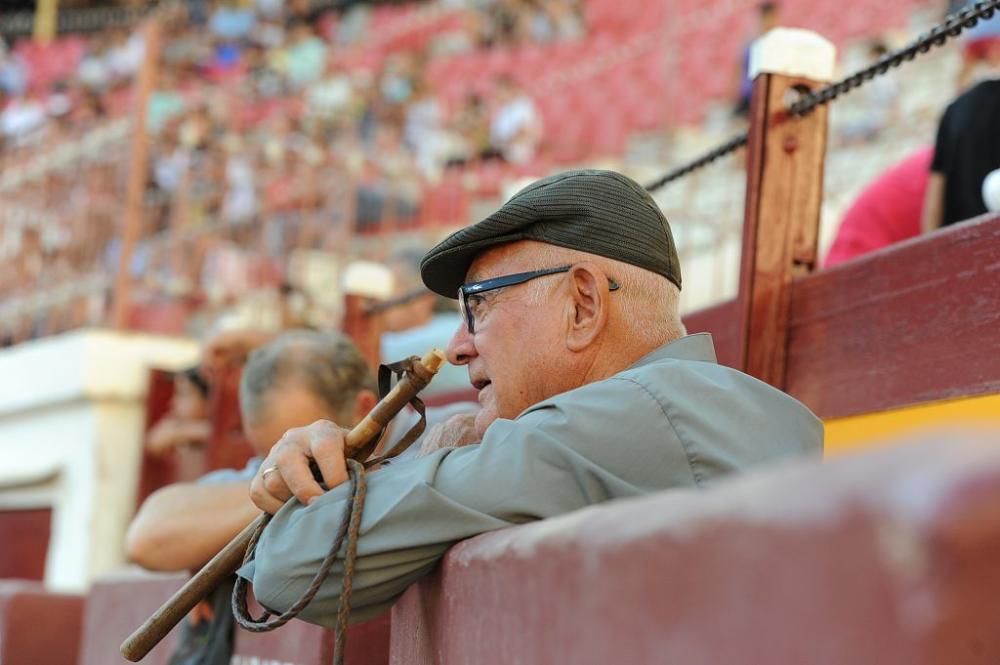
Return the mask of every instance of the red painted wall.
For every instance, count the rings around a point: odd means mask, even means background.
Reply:
[[[917,238],[799,280],[793,289],[787,390],[825,417],[837,417],[941,399],[1000,392],[1000,354],[997,350],[1000,327],[1000,214],[942,229],[931,235]]]
[[[84,636],[78,665],[127,665],[127,661],[119,654],[119,647],[124,640],[185,582],[187,576],[183,574],[149,575],[131,571],[120,576],[101,579],[94,583],[88,595],[85,609]],[[166,665],[176,644],[176,633],[171,633],[141,661],[145,665]]]
[[[0,579],[7,578],[39,581],[44,579],[46,555],[50,537],[50,529],[52,512],[51,508],[21,510],[11,509],[0,511],[0,575]]]
[[[80,641],[83,605],[83,597],[73,595],[47,593],[40,583],[2,580],[0,584],[0,663],[7,665],[75,665]]]
[[[147,574],[136,570],[98,580],[93,586],[87,598],[84,619],[84,637],[78,665],[111,665],[128,663],[119,653],[119,646],[137,627],[157,610],[187,580],[184,574]],[[277,630],[256,634],[237,629],[233,655],[233,664],[326,665],[332,661],[334,641],[332,631],[296,620]],[[345,665],[385,665],[388,661],[390,626],[387,615],[351,627],[348,634]],[[176,628],[141,661],[144,665],[166,665],[176,645],[177,633]],[[48,661],[38,661],[22,665],[48,665]],[[252,612],[256,615],[261,611],[255,604]],[[8,665],[7,661],[0,659],[0,663]]]
[[[769,665],[777,663],[820,665],[863,663],[922,665],[996,665],[1000,658],[1000,433],[978,439],[952,437],[839,460],[830,464],[808,463],[735,479],[705,493],[670,492],[595,507],[563,517],[481,536],[454,546],[438,572],[410,589],[393,610],[391,662],[396,665],[458,665],[655,663]]]
[[[278,663],[290,665],[327,665],[332,662],[334,647],[334,631],[300,621],[294,620],[274,631],[265,633],[251,633],[237,629],[233,660],[233,664],[268,663]],[[345,665],[384,665],[388,664],[390,627],[389,614],[349,627],[345,657]]]
[[[173,455],[159,456],[153,455],[144,449],[141,466],[139,486],[136,504],[136,510],[151,493],[160,488],[179,480],[177,459]],[[150,369],[148,388],[146,399],[144,435],[162,418],[169,412],[174,390],[173,372],[157,369]]]

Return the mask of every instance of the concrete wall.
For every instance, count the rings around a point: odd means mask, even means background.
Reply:
[[[94,576],[123,565],[123,541],[125,529],[134,511],[140,461],[148,371],[151,367],[177,369],[197,362],[198,346],[191,340],[97,330],[82,330],[5,349],[0,354],[0,460],[0,511],[45,507],[53,508],[45,581],[47,588],[63,591],[84,591]]]

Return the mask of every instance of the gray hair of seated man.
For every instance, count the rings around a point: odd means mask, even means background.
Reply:
[[[348,417],[358,393],[368,389],[377,395],[377,384],[372,371],[351,340],[340,333],[295,330],[286,332],[251,353],[242,373],[239,390],[240,407],[245,419],[259,420],[267,415],[267,398],[275,390],[297,384],[325,402],[337,417]]]

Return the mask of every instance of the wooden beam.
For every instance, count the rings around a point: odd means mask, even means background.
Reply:
[[[798,91],[811,91],[833,76],[835,53],[833,46],[820,36],[803,30],[775,29],[754,44],[750,67],[756,72],[751,108],[747,168],[748,172],[739,299],[740,323],[740,367],[748,373],[779,388],[784,387],[788,331],[788,317],[791,281],[797,275],[809,272],[815,268],[827,125],[826,108],[822,106],[803,118],[790,117],[785,110],[790,97]]]
[[[52,41],[55,37],[58,31],[58,8],[59,0],[38,0],[36,8],[33,30],[33,36],[35,41],[42,43],[47,43]]]
[[[823,418],[839,418],[938,401],[1000,394],[1000,354],[994,353],[1000,330],[1000,213],[994,213],[895,245],[794,281],[790,307],[785,390]],[[720,364],[735,366],[738,301],[732,300],[684,316],[688,332],[712,332]]]
[[[791,336],[785,389],[823,418],[848,416],[934,401],[1000,393],[1000,353],[996,352],[1000,338],[1000,214],[995,213],[892,246],[795,281],[789,321]]]
[[[131,289],[131,261],[133,252],[141,231],[143,216],[143,200],[147,182],[148,166],[148,154],[147,119],[148,101],[155,87],[160,49],[161,29],[158,18],[154,13],[146,22],[142,29],[144,45],[144,61],[134,84],[131,152],[126,197],[126,205],[118,270],[115,283],[112,321],[117,329],[127,328]]]

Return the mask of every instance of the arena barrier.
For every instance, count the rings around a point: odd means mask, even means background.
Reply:
[[[71,594],[60,594],[47,591],[41,583],[15,580],[1,580],[0,585],[0,663],[7,665],[34,665],[44,663],[55,665],[72,665],[76,663],[80,643],[84,600],[82,596]]]
[[[708,663],[841,665],[845,663],[906,663],[910,665],[988,665],[1000,661],[1000,566],[1000,429],[974,436],[942,433],[920,442],[827,463],[800,463],[731,480],[708,492],[670,492],[593,507],[565,516],[478,537],[453,547],[438,572],[409,589],[394,609],[391,661],[394,665],[545,663]]]
[[[231,665],[262,665],[266,664],[297,665],[328,665],[333,659],[335,638],[333,631],[295,620],[279,630],[267,633],[251,633],[237,629],[236,639]],[[344,665],[387,665],[389,658],[390,632],[390,616],[388,614],[351,627],[349,631]]]
[[[895,245],[836,267],[796,279],[791,284],[785,388],[826,420],[932,402],[1000,393],[1000,355],[988,351],[996,346],[996,332],[1000,327],[1000,215],[989,215]],[[720,361],[731,366],[739,366],[738,302],[730,301],[688,316],[685,321],[690,332],[712,331]]]
[[[91,587],[87,597],[84,615],[84,633],[78,665],[110,665],[127,662],[118,652],[117,643],[121,635],[127,633],[138,617],[150,614],[182,584],[187,577],[182,574],[155,575],[137,570],[130,570],[116,575],[99,578]],[[176,644],[176,634],[171,634],[152,651],[144,662],[153,665],[166,665]]]
[[[80,660],[76,661],[77,645],[73,643],[72,659],[10,660],[10,665],[36,665],[40,663],[92,665],[110,665],[127,662],[117,650],[123,636],[132,631],[138,618],[150,615],[187,580],[184,574],[150,574],[136,569],[98,579],[89,592],[84,611],[82,599],[78,599],[78,620],[83,609],[83,636]],[[268,633],[254,634],[237,629],[231,661],[233,665],[324,665],[331,662],[334,642],[332,631],[299,621],[293,621],[281,630]],[[349,665],[383,665],[388,662],[390,618],[386,615],[351,627],[345,663]],[[143,659],[143,664],[166,665],[176,645],[177,633],[172,633]],[[3,590],[0,586],[0,616],[3,616]]]
[[[7,665],[36,665],[40,663],[55,665],[108,665],[127,662],[117,650],[123,636],[131,632],[137,619],[151,614],[188,579],[184,574],[150,574],[135,569],[98,579],[86,597],[54,594],[45,591],[42,584],[10,581],[0,582],[0,661]],[[231,664],[236,665],[325,665],[332,660],[335,636],[331,630],[293,620],[281,630],[268,633],[250,633],[236,629]],[[390,615],[386,615],[350,627],[345,658],[346,665],[385,665],[388,661],[390,638]],[[176,646],[177,634],[171,633],[143,659],[143,663],[165,665]]]

